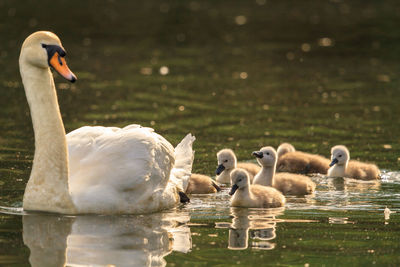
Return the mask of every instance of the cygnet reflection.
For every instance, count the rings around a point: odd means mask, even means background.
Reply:
[[[325,176],[314,176],[314,181],[318,184],[321,189],[325,189],[328,191],[333,191],[354,192],[358,192],[363,193],[368,192],[371,190],[380,190],[381,182],[376,180],[372,180],[368,181],[358,180],[350,178],[345,178],[339,177],[333,178]]]
[[[30,250],[29,260],[32,266],[75,266],[86,265],[95,266],[99,265],[104,266],[166,266],[164,257],[174,250],[185,253],[191,250],[192,244],[189,226],[185,225],[190,219],[188,213],[177,213],[171,212],[133,216],[79,216],[73,217],[38,214],[27,215],[23,217],[23,240]]]
[[[276,235],[275,229],[277,220],[276,221],[276,216],[283,214],[284,208],[272,209],[258,209],[236,208],[231,208],[231,214],[233,217],[229,230],[229,235],[228,248],[234,250],[240,250],[247,249],[249,245],[249,231],[251,240],[250,246],[254,249],[274,249],[275,244],[268,241],[275,239]]]

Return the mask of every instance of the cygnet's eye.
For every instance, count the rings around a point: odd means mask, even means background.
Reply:
[[[268,152],[266,152],[266,155],[270,155],[270,153]]]
[[[227,158],[226,160],[222,161],[224,162],[228,162]]]
[[[342,155],[337,156],[340,157],[342,157]]]
[[[242,181],[241,177],[239,180],[238,178],[238,182],[241,182]]]

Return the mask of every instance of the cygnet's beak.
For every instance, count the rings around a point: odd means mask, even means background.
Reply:
[[[253,154],[252,155],[258,158],[263,158],[263,153],[260,151],[255,151],[251,153]]]
[[[335,157],[329,165],[329,167],[331,167],[337,163],[338,163],[338,161]]]
[[[231,194],[231,196],[235,193],[238,188],[239,187],[235,184],[234,184],[231,189],[229,193],[230,196]]]
[[[218,166],[215,173],[217,174],[215,175],[220,175],[225,169],[226,168],[222,165],[224,164],[222,164],[218,165]]]

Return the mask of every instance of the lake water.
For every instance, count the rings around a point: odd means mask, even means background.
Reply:
[[[323,266],[367,265],[396,266],[400,265],[400,107],[400,82],[397,76],[400,71],[400,4],[396,1],[269,1],[84,1],[32,1],[0,0],[0,206],[16,208],[11,214],[0,214],[0,265],[9,266],[79,266],[83,265],[150,266],[270,265]],[[345,144],[350,150],[352,158],[376,163],[384,173],[381,182],[360,182],[349,179],[329,179],[322,176],[311,177],[318,184],[315,195],[304,197],[288,197],[285,210],[245,209],[229,208],[228,188],[214,195],[192,196],[190,204],[162,213],[138,216],[63,216],[44,214],[21,215],[22,197],[30,172],[34,150],[34,139],[29,111],[18,70],[18,58],[21,44],[28,35],[37,30],[51,30],[59,36],[68,52],[67,62],[80,80],[72,85],[55,74],[60,106],[67,132],[84,125],[122,126],[133,123],[152,127],[175,145],[190,131],[196,136],[194,172],[213,176],[216,166],[216,151],[226,147],[234,149],[240,160],[251,161],[250,153],[266,145],[278,146],[282,142],[290,142],[300,150],[328,156],[332,145]],[[394,212],[387,219],[384,215],[385,206]]]

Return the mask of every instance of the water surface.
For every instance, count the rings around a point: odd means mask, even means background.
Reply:
[[[18,70],[18,57],[21,44],[30,33],[42,29],[54,31],[61,39],[68,53],[68,64],[80,80],[72,86],[56,75],[60,107],[67,132],[84,125],[122,126],[133,123],[152,127],[175,145],[189,132],[196,135],[194,172],[213,175],[216,165],[216,151],[226,147],[233,148],[240,160],[251,160],[250,152],[266,145],[278,146],[282,142],[291,142],[300,150],[329,156],[330,147],[341,143],[349,147],[352,158],[376,163],[385,173],[383,181],[362,183],[347,179],[328,179],[318,176],[312,178],[318,185],[315,195],[303,198],[289,197],[285,210],[231,209],[226,189],[215,195],[193,196],[190,204],[171,211],[145,216],[62,216],[35,214],[25,216],[6,214],[0,216],[0,264],[20,266],[31,265],[42,266],[90,264],[143,265],[270,265],[400,265],[400,218],[399,146],[400,126],[398,120],[400,113],[399,74],[400,4],[396,1],[229,1],[147,1],[143,2],[111,1],[99,3],[95,1],[41,1],[40,5],[34,1],[0,0],[0,174],[0,206],[21,208],[24,188],[29,176],[34,150],[34,142],[30,116]],[[386,206],[395,212],[386,221],[383,212]]]

